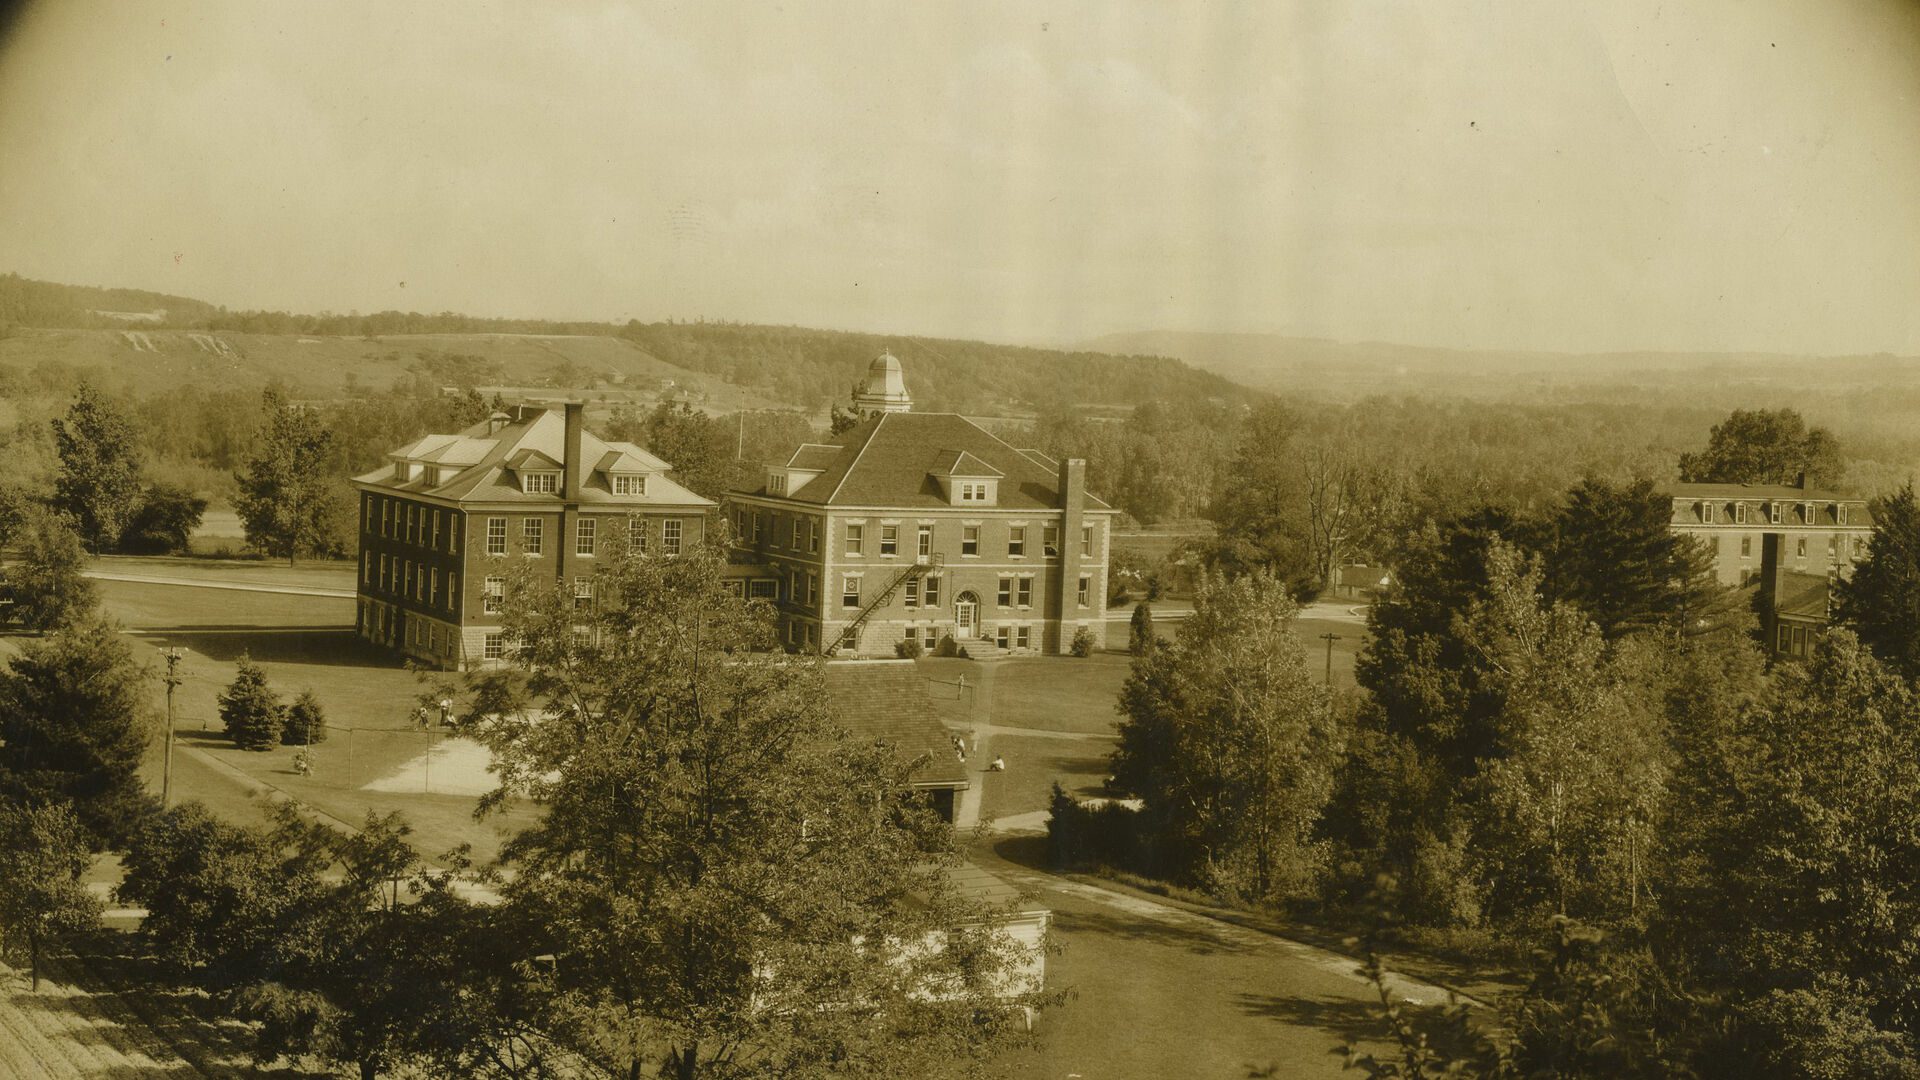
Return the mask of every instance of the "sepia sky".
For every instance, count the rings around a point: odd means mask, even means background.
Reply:
[[[1920,353],[1920,4],[1905,0],[1247,3],[618,3],[165,2],[63,0],[26,5],[0,48],[0,273],[175,292],[238,308],[438,311],[604,319],[720,318],[1051,343],[1137,329],[1259,331],[1464,347]]]

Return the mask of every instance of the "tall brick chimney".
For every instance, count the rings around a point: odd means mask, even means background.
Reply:
[[[568,503],[578,502],[582,482],[583,404],[579,402],[566,402],[564,406],[564,450],[562,488],[563,500]]]
[[[1059,497],[1062,511],[1058,569],[1056,584],[1056,605],[1060,623],[1060,639],[1055,646],[1055,651],[1063,654],[1068,651],[1074,631],[1071,625],[1078,614],[1078,585],[1083,559],[1081,547],[1081,529],[1084,523],[1086,460],[1069,457],[1061,462],[1058,475]]]

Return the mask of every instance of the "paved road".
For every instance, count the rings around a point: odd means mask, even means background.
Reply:
[[[219,581],[202,578],[189,578],[156,574],[135,574],[95,569],[84,570],[85,577],[100,580],[238,591],[352,599],[356,595],[354,590],[301,585],[240,581]]]

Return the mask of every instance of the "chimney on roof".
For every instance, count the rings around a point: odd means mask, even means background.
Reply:
[[[1807,474],[1805,470],[1800,470],[1796,475],[1795,481],[1793,486],[1803,490],[1807,488]]]
[[[495,433],[512,422],[512,417],[501,411],[494,411],[487,417],[487,430],[490,435]]]
[[[583,404],[579,402],[565,402],[564,407],[564,447],[562,484],[564,502],[578,502],[582,482]]]

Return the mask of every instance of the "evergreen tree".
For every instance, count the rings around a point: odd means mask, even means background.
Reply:
[[[1214,577],[1205,582],[1174,640],[1138,656],[1120,700],[1124,718],[1113,768],[1120,785],[1143,798],[1149,828],[1160,850],[1189,852],[1193,877],[1230,895],[1268,901],[1294,895],[1313,882],[1323,862],[1312,833],[1331,790],[1333,771],[1345,737],[1324,688],[1315,679],[1291,623],[1297,611],[1284,586],[1270,575],[1258,574],[1230,581]]]
[[[327,727],[322,705],[310,689],[300,693],[286,711],[281,739],[282,745],[312,745],[324,741],[327,736]]]
[[[94,553],[113,547],[142,500],[141,454],[133,425],[124,413],[87,381],[80,384],[75,401],[64,416],[51,421],[60,465],[55,481],[53,505],[71,516],[81,537]]]
[[[80,881],[91,865],[88,834],[76,816],[64,804],[0,802],[0,942],[11,950],[23,947],[28,956],[32,989],[39,990],[42,957],[64,937],[96,927],[104,905]]]
[[[1871,503],[1875,525],[1863,560],[1855,564],[1851,577],[1841,579],[1838,588],[1838,616],[1877,657],[1909,679],[1920,679],[1920,506],[1910,481],[1898,491]]]
[[[325,554],[338,547],[334,519],[338,512],[338,497],[330,467],[334,454],[332,432],[314,411],[290,404],[278,390],[270,388],[261,395],[266,422],[254,454],[235,478],[239,489],[235,502],[249,544],[273,556],[285,556],[291,566],[299,554]]]
[[[98,590],[93,581],[84,575],[87,557],[82,541],[62,517],[37,508],[29,514],[21,543],[21,560],[7,570],[6,579],[13,600],[12,617],[28,630],[47,632],[92,615],[98,604]]]
[[[1620,486],[1588,477],[1572,489],[1553,519],[1546,564],[1548,590],[1558,599],[1570,601],[1584,610],[1609,640],[1640,630],[1666,628],[1691,632],[1706,628],[1728,612],[1727,593],[1714,582],[1711,555],[1697,540],[1670,530],[1671,502],[1647,479]]]
[[[6,750],[0,757],[0,796],[15,799],[71,802],[82,823],[104,841],[120,840],[151,801],[137,772],[155,729],[145,677],[116,625],[97,617],[76,622],[45,638],[25,645],[0,674],[0,738]]]
[[[243,654],[238,662],[236,678],[218,695],[218,712],[227,734],[241,750],[268,750],[279,741],[285,725],[286,708],[269,686],[263,669]]]
[[[1136,605],[1130,621],[1129,648],[1133,655],[1139,656],[1151,649],[1158,642],[1154,627],[1152,610],[1149,602],[1141,601]]]

